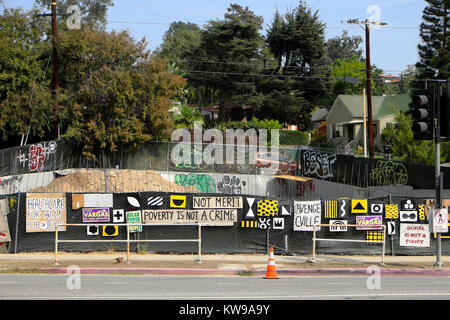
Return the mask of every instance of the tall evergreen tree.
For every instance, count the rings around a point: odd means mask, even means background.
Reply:
[[[418,79],[446,79],[450,77],[449,62],[450,64],[450,0],[425,0],[428,4],[423,12],[423,21],[420,26],[420,36],[422,41],[418,46],[420,59],[416,66],[418,70]]]
[[[258,95],[256,91],[255,80],[252,75],[258,72],[258,66],[256,62],[260,61],[260,52],[263,45],[263,37],[258,33],[262,28],[263,19],[255,14],[246,7],[245,8],[233,3],[227,10],[224,20],[218,20],[210,21],[202,31],[200,47],[192,54],[192,60],[199,61],[193,64],[194,72],[190,72],[188,77],[190,84],[206,88],[218,93],[216,97],[220,107],[219,118],[225,119],[241,120],[245,115],[244,106],[254,107],[258,105]]]
[[[261,91],[264,96],[260,117],[269,113],[282,122],[299,124],[301,130],[309,129],[310,121],[310,113],[314,107],[327,92],[327,82],[325,78],[330,74],[328,68],[319,68],[319,62],[325,51],[325,45],[324,32],[325,24],[320,21],[318,11],[313,11],[304,1],[300,1],[299,5],[282,16],[277,11],[268,32],[266,40],[267,45],[277,61],[277,66],[272,71],[274,77],[262,80],[260,85]]]
[[[200,43],[201,35],[201,30],[199,26],[193,23],[187,23],[179,21],[177,22],[173,22],[163,36],[163,41],[160,47],[159,47],[153,52],[152,57],[165,58],[174,63],[178,66],[185,69],[190,67],[189,61],[185,61],[187,56],[197,49]]]

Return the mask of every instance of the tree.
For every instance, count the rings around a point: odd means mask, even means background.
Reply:
[[[365,73],[366,63],[362,60],[355,57],[349,58],[337,58],[331,66],[331,75],[334,79],[333,84],[333,102],[337,95],[341,94],[354,95],[358,95],[362,94],[362,90],[365,85]],[[345,77],[350,77],[358,80],[361,82],[359,84],[355,84],[344,80]]]
[[[187,69],[192,65],[186,59],[199,47],[201,38],[201,30],[198,25],[191,23],[185,23],[180,21],[178,22],[172,22],[168,30],[164,33],[162,45],[153,52],[152,57],[165,58],[182,68]]]
[[[299,5],[282,16],[277,10],[272,23],[269,27],[266,40],[266,44],[277,61],[277,65],[271,70],[265,70],[263,72],[274,76],[259,80],[259,89],[262,95],[262,106],[258,117],[272,116],[283,122],[299,124],[301,130],[307,130],[310,125],[310,114],[315,104],[319,103],[326,95],[329,88],[326,78],[330,75],[328,67],[323,68],[318,65],[325,51],[324,29],[325,25],[320,20],[317,12],[307,6],[305,2],[301,1]]]
[[[428,4],[423,12],[423,21],[420,26],[420,35],[422,42],[418,45],[419,55],[420,59],[416,65],[418,69],[418,79],[446,79],[450,77],[450,72],[449,68],[450,60],[450,1],[446,0],[425,0]]]
[[[169,138],[173,127],[173,122],[168,111],[173,106],[172,99],[181,95],[185,82],[181,77],[173,73],[168,67],[167,60],[151,59],[144,40],[136,41],[125,31],[117,33],[84,28],[75,32],[62,32],[60,39],[61,65],[61,86],[60,117],[65,138],[80,146],[84,155],[94,157],[102,152],[115,151],[122,145],[136,146],[144,141]]]
[[[361,45],[363,41],[362,36],[354,36],[350,37],[347,30],[344,30],[341,35],[330,39],[326,42],[325,53],[322,64],[328,65],[334,62],[339,59],[350,59],[355,58],[358,60],[363,60]]]
[[[284,28],[285,32],[284,45],[285,71],[290,70],[296,67],[301,67],[303,72],[308,71],[307,67],[312,67],[323,56],[325,48],[324,32],[325,28],[325,24],[320,21],[318,14],[318,9],[314,12],[308,7],[304,1],[300,1],[300,5],[285,14],[286,27]]]
[[[192,66],[194,71],[189,73],[188,78],[190,86],[203,87],[206,91],[217,93],[215,99],[220,107],[219,118],[224,119],[232,119],[241,120],[244,115],[242,106],[258,107],[258,96],[253,75],[259,72],[262,65],[260,61],[260,52],[263,43],[263,39],[259,32],[262,28],[262,18],[257,16],[246,7],[245,8],[233,3],[227,10],[224,20],[210,21],[201,32],[201,42],[197,50],[191,55],[192,59],[197,61]]]
[[[412,121],[411,115],[409,115],[399,112],[398,111],[395,117],[396,125],[385,128],[382,132],[382,137],[386,143],[392,146],[392,152],[394,159],[407,162],[413,162],[429,164],[434,164],[434,149],[433,142],[429,141],[422,141],[414,140],[413,133],[411,129]]]
[[[47,45],[41,41],[45,27],[45,22],[36,18],[36,10],[25,12],[20,9],[10,9],[4,8],[0,20],[0,78],[0,132],[4,147],[18,145],[22,135],[28,135],[32,138],[38,139],[43,137],[50,127],[52,122],[52,116],[51,95],[48,89],[49,79],[45,77],[45,70],[49,60],[40,58]]]
[[[106,24],[107,13],[108,7],[113,6],[113,0],[57,0],[57,12],[60,14],[67,15],[69,6],[76,5],[80,8],[82,19],[85,24],[99,28],[104,28]],[[37,4],[45,8],[50,8],[51,4],[54,0],[36,0]]]
[[[279,72],[282,66],[282,60],[285,54],[285,48],[286,42],[285,44],[286,30],[287,26],[283,18],[280,13],[276,10],[274,18],[271,25],[267,31],[266,40],[267,45],[277,61],[277,66],[272,73],[276,74]]]
[[[180,110],[180,114],[175,115],[174,117],[175,125],[176,128],[179,128],[194,129],[194,126],[195,122],[199,122],[202,124],[204,123],[202,114],[199,110],[192,107],[186,106],[188,105],[183,105]]]

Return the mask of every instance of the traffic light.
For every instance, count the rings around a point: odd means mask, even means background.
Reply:
[[[434,132],[434,105],[435,107],[434,91],[430,89],[426,90],[415,90],[412,99],[412,108],[411,112],[413,119],[412,129],[414,136],[414,140],[433,140]]]

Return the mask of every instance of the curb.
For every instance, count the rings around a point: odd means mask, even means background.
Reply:
[[[145,275],[208,275],[213,276],[217,275],[232,276],[264,276],[267,270],[253,270],[231,269],[224,270],[218,269],[193,269],[171,268],[80,268],[80,274],[122,274]],[[285,269],[277,270],[278,275],[285,276],[367,276],[374,274],[365,268],[325,268],[321,269]],[[380,275],[402,276],[441,276],[450,277],[450,269],[439,269],[405,268],[400,269],[389,268],[380,270]],[[65,268],[41,268],[37,271],[56,274],[73,274],[73,269]]]

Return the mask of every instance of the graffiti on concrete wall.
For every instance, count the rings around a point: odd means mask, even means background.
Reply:
[[[199,191],[203,193],[212,193],[216,192],[224,194],[242,194],[243,188],[247,185],[246,181],[235,175],[224,175],[221,177],[215,179],[219,180],[216,182],[211,175],[207,174],[193,173],[187,174],[176,174],[174,178],[174,183],[186,187],[190,186],[194,187]]]
[[[370,171],[369,176],[373,183],[373,184],[382,186],[399,185],[403,185],[407,184],[408,180],[408,173],[405,167],[402,163],[390,161],[382,160],[378,160],[375,167]]]
[[[210,175],[206,174],[176,174],[174,180],[174,182],[179,185],[186,187],[191,186],[195,187],[198,190],[203,193],[211,193],[216,192],[216,188],[215,183],[213,179]]]
[[[304,151],[302,154],[302,168],[304,176],[313,177],[317,177],[322,179],[333,178],[332,165],[336,160],[336,154],[330,154],[322,153],[315,151]]]
[[[228,175],[224,175],[221,180],[217,184],[217,188],[218,192],[225,194],[242,194],[242,188],[246,186],[246,181],[245,181],[234,175],[232,176]]]

